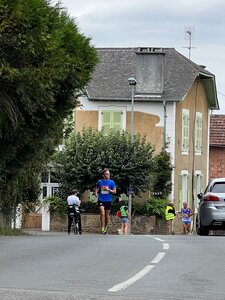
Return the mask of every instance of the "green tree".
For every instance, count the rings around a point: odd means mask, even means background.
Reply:
[[[155,157],[156,168],[154,173],[154,177],[153,186],[154,197],[159,198],[163,198],[163,199],[167,198],[170,193],[172,189],[172,171],[171,158],[169,153],[163,150],[160,154]]]
[[[72,188],[76,187],[81,192],[88,190],[93,190],[98,180],[101,176],[103,168],[108,167],[111,172],[111,176],[115,181],[117,186],[118,194],[123,193],[127,193],[127,189],[129,185],[133,185],[135,194],[148,190],[151,177],[151,173],[154,168],[154,161],[152,157],[154,151],[154,147],[146,141],[146,138],[139,135],[134,135],[133,145],[131,142],[130,133],[111,131],[109,135],[104,135],[101,131],[96,131],[90,128],[87,128],[80,132],[72,134],[66,143],[64,149],[55,156],[56,167],[58,166],[62,194],[67,194]]]
[[[0,0],[0,137],[0,206],[5,208],[6,202],[10,209],[14,201],[19,202],[25,187],[20,181],[27,182],[32,181],[31,177],[36,175],[41,170],[43,165],[53,153],[63,136],[63,120],[76,104],[76,97],[87,83],[97,62],[97,54],[94,48],[90,43],[90,39],[81,34],[75,22],[60,5],[51,6],[51,1],[45,0]]]

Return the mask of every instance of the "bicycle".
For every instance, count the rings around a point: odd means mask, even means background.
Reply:
[[[72,226],[74,234],[78,235],[82,234],[81,229],[81,221],[80,212],[84,210],[80,210],[78,206],[70,205],[68,207],[68,234],[70,234],[71,228]]]

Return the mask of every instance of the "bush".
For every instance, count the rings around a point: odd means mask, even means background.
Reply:
[[[165,209],[168,202],[168,200],[166,199],[150,199],[145,202],[139,203],[133,203],[132,206],[132,215],[142,215],[149,216],[154,215],[159,218],[164,218],[165,216]],[[44,199],[44,203],[46,203],[50,204],[50,212],[53,213],[57,213],[63,215],[67,212],[67,202],[63,200],[60,197],[56,196],[51,196],[53,197],[48,197]],[[81,203],[81,207],[84,211],[84,213],[99,213],[99,210],[97,202],[89,201]],[[122,201],[118,203],[116,202],[112,202],[111,209],[111,215],[115,215],[122,205],[128,205],[126,201]]]
[[[97,202],[89,201],[85,202],[82,202],[81,205],[81,209],[85,210],[84,211],[84,213],[98,213],[99,211]]]
[[[50,206],[49,211],[50,209],[50,213],[52,213],[65,214],[67,211],[67,202],[61,199],[63,198],[56,196],[52,196],[44,199],[43,202],[45,204],[49,204]]]
[[[0,236],[14,236],[25,235],[25,233],[20,229],[13,229],[9,227],[1,226],[0,227]]]
[[[159,218],[164,218],[165,216],[165,209],[168,202],[168,200],[162,199],[150,199],[146,202],[142,203],[135,203],[132,208],[133,214],[134,215],[148,215],[146,216],[154,215]]]
[[[132,215],[143,215],[147,216],[154,215],[158,217],[159,218],[164,218],[165,216],[165,209],[168,202],[168,200],[162,199],[150,199],[145,202],[141,203],[134,203],[132,206]],[[80,207],[86,211],[83,213],[99,213],[99,211],[97,203],[95,202],[87,201],[89,202],[83,202]],[[118,203],[116,203],[112,202],[111,209],[111,215],[115,215],[122,205],[128,205],[126,201],[122,201]]]

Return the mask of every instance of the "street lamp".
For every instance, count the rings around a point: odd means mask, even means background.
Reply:
[[[129,83],[132,87],[132,95],[131,110],[131,116],[130,129],[131,139],[131,143],[133,143],[133,139],[134,125],[134,95],[135,87],[137,82],[135,78],[134,77],[130,77],[128,80]]]
[[[131,110],[131,116],[130,121],[131,119],[130,125],[131,143],[131,145],[133,145],[133,141],[134,125],[134,97],[135,87],[137,83],[136,79],[134,77],[130,77],[129,79],[128,77],[128,82],[132,87],[132,93]],[[131,225],[132,207],[132,201],[133,187],[130,185],[128,189],[128,209],[130,217],[129,222],[129,235],[131,232]]]

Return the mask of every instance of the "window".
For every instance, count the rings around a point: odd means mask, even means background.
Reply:
[[[225,193],[225,182],[218,182],[214,184],[211,189],[211,192],[216,193]]]
[[[42,189],[42,199],[46,198],[47,196],[47,186],[43,186]]]
[[[59,187],[57,186],[56,188],[55,186],[51,188],[51,196],[58,196]]]
[[[50,182],[53,183],[59,183],[59,181],[58,174],[55,172],[51,171],[50,176]]]
[[[42,172],[41,177],[41,182],[44,183],[48,183],[49,181],[49,172],[45,171],[47,172]]]
[[[182,154],[186,154],[187,155],[189,151],[189,110],[185,109],[183,109],[182,112]]]
[[[182,170],[180,175],[179,178],[179,205],[180,209],[182,207],[182,203],[185,201],[189,202],[190,197],[189,194],[189,175],[187,170]]]
[[[108,134],[110,130],[114,130],[119,131],[125,129],[125,117],[126,113],[125,112],[125,108],[113,107],[102,107],[99,112],[99,130],[101,130],[104,134]]]
[[[202,151],[202,113],[197,112],[196,114],[195,129],[195,154],[199,154],[200,155]]]
[[[201,191],[201,179],[202,175],[200,170],[196,170],[194,176],[194,185],[193,189],[194,197],[194,205],[195,205],[194,207],[195,209],[198,208],[199,204],[199,198],[198,200],[197,196]]]

